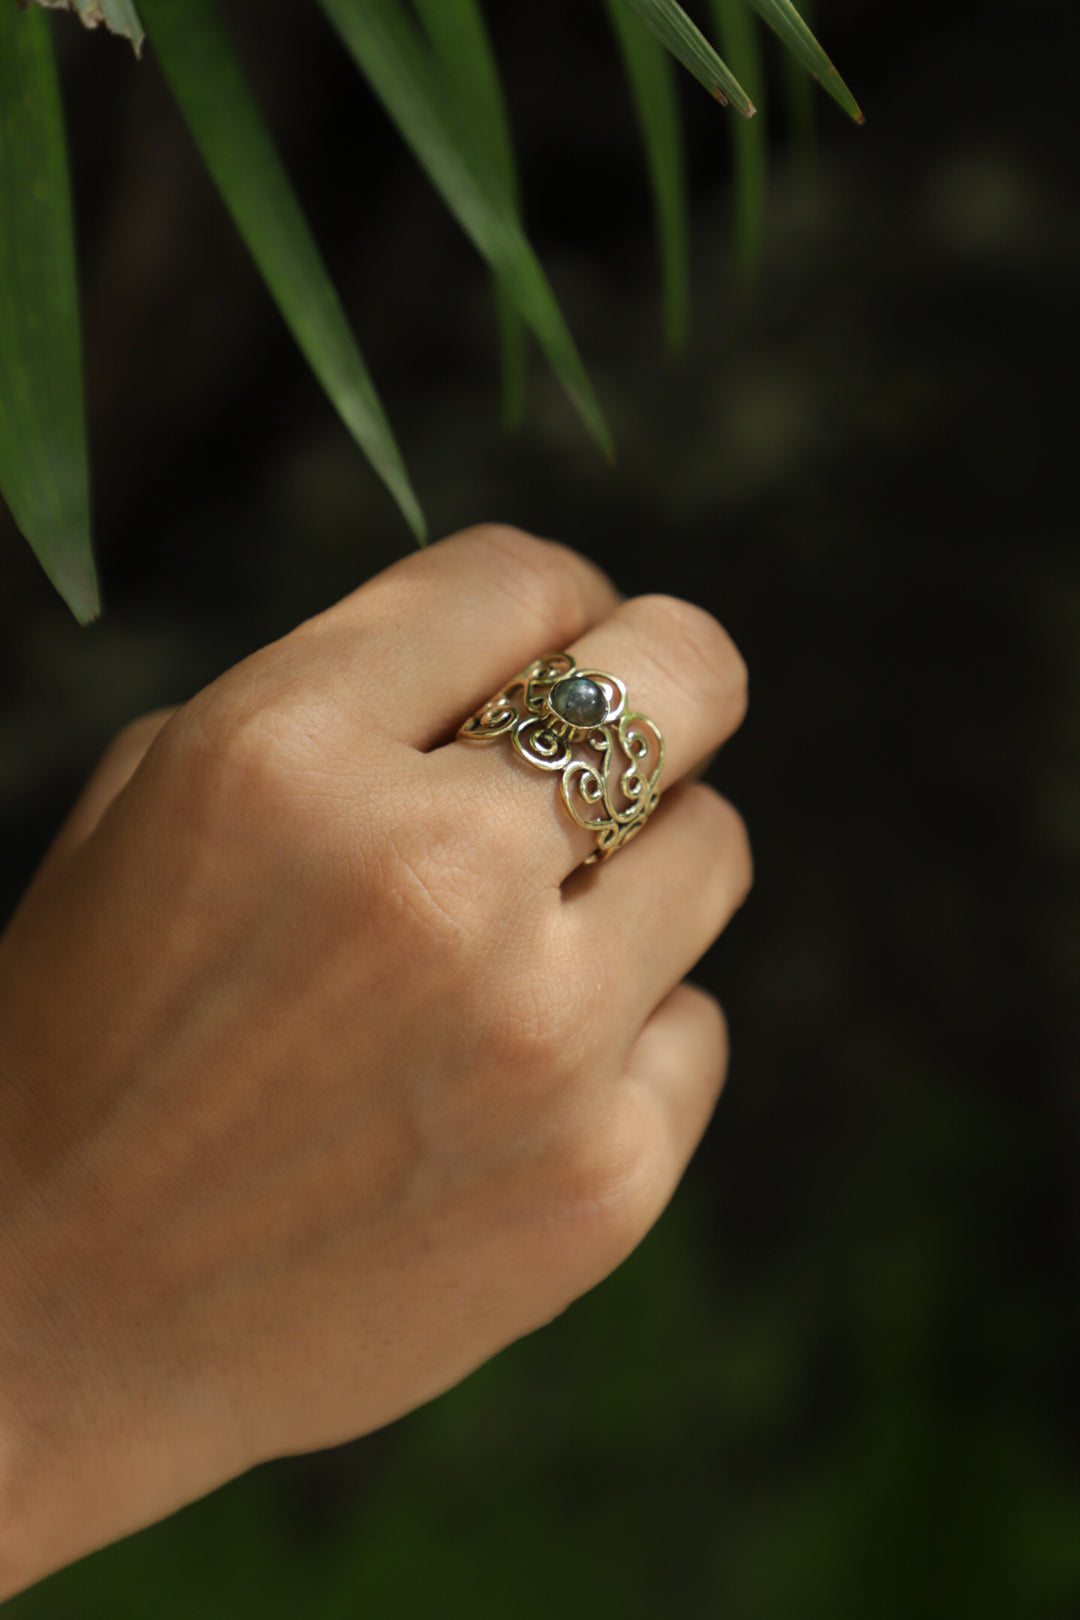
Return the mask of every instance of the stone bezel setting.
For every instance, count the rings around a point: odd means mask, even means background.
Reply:
[[[554,682],[544,696],[543,717],[545,727],[558,736],[571,740],[587,737],[618,721],[626,706],[626,689],[622,682],[602,671],[591,669],[571,668]],[[602,697],[604,708],[594,718],[581,722],[572,720],[557,707],[557,695],[560,688],[566,688],[578,683],[593,688]]]

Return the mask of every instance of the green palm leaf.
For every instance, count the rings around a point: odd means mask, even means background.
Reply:
[[[734,121],[731,125],[734,165],[735,218],[735,242],[737,258],[745,275],[752,276],[758,261],[767,175],[767,130],[764,117],[750,121]],[[743,0],[711,0],[718,36],[722,49],[761,112],[765,109],[765,72],[758,24]]]
[[[86,27],[93,29],[103,24],[109,32],[128,39],[132,43],[136,55],[140,55],[145,35],[135,6],[131,0],[37,0],[38,4],[54,9],[62,9],[76,13]]]
[[[671,350],[681,350],[686,343],[689,301],[689,239],[686,170],[674,61],[649,29],[619,0],[607,0],[607,7],[629,81],[644,144],[656,218],[660,251],[666,338]]]
[[[817,104],[813,81],[790,51],[783,53],[783,82],[785,111],[789,135],[799,161],[805,165],[814,162],[817,154]],[[804,1],[803,10],[808,10]]]
[[[74,239],[61,103],[48,21],[39,11],[23,14],[5,0],[0,6],[0,485],[15,520],[49,577],[81,623],[89,622],[100,610],[92,548]]]
[[[414,0],[415,8],[439,60],[475,149],[485,153],[520,218],[520,190],[507,110],[495,55],[478,0]],[[494,283],[500,345],[504,423],[508,427],[517,427],[523,410],[526,357],[527,330],[508,290],[496,275]]]
[[[723,104],[731,103],[744,117],[753,117],[755,108],[747,93],[726,64],[675,0],[619,0],[646,24],[669,51]]]
[[[808,71],[816,78],[839,105],[856,123],[861,124],[865,121],[859,106],[828,56],[790,0],[749,0],[764,20]]]
[[[520,225],[513,199],[496,169],[474,145],[436,57],[399,0],[320,0],[321,5],[373,89],[453,214],[494,271],[535,336],[587,427],[610,457],[613,453],[611,436],[586,371],[542,269]]]
[[[152,45],[209,170],[274,299],[300,347],[343,420],[399,506],[418,539],[425,538],[425,521],[380,401],[301,210],[241,68],[213,0],[140,0],[140,9]]]
[[[144,38],[144,31],[134,4],[129,0],[74,0],[81,20],[92,28],[102,22],[110,32],[128,38],[138,54],[141,50]]]

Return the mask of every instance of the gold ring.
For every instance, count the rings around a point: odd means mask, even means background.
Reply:
[[[661,798],[658,783],[665,753],[661,729],[644,714],[628,710],[626,686],[615,677],[595,669],[578,669],[571,654],[560,652],[541,657],[516,676],[461,726],[457,736],[468,741],[488,741],[508,734],[517,752],[527,763],[541,770],[559,773],[562,800],[575,822],[596,835],[596,846],[584,864],[605,860],[640,831]]]

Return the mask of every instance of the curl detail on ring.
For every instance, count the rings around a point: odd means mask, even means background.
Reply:
[[[664,741],[659,727],[644,714],[627,709],[627,690],[620,680],[600,670],[578,669],[570,653],[553,653],[533,661],[461,726],[458,737],[471,741],[492,740],[508,733],[518,755],[534,768],[560,774],[560,790],[564,805],[575,822],[595,835],[597,845],[587,858],[586,865],[605,859],[639,832],[660,801],[659,779],[664,759]]]

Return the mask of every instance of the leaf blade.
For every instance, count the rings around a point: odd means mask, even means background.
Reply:
[[[520,186],[507,107],[497,61],[478,0],[414,0],[414,5],[475,146],[486,153],[517,214],[521,218]],[[516,428],[523,414],[528,330],[507,290],[495,275],[494,286],[501,372],[504,426]]]
[[[542,268],[517,219],[511,200],[496,172],[474,148],[430,49],[397,0],[318,0],[371,87],[466,234],[512,294],[517,309],[531,329],[583,421],[609,458],[614,455],[611,435],[583,363]]]
[[[15,521],[49,577],[80,623],[88,623],[101,611],[92,546],[88,460],[84,408],[77,280],[67,156],[58,79],[47,18],[37,11],[22,14],[0,5],[0,484]]]
[[[97,26],[98,22],[103,23],[109,32],[129,39],[138,54],[141,50],[145,33],[135,7],[131,0],[77,0],[80,19],[89,26]]]
[[[805,168],[809,168],[817,159],[817,112],[814,82],[790,52],[784,54],[784,97],[789,139],[797,160]]]
[[[477,0],[412,0],[457,100],[460,112],[475,145],[485,150],[511,200],[520,208],[520,191],[506,104],[494,51]]]
[[[675,0],[620,0],[652,31],[675,57],[723,104],[730,104],[745,117],[753,117],[756,110],[747,92],[709,42]]]
[[[93,29],[103,24],[109,32],[129,40],[138,56],[141,52],[145,36],[137,11],[131,0],[36,0],[37,4],[49,9],[75,12],[85,27]]]
[[[767,173],[767,131],[765,117],[750,121],[740,121],[731,125],[734,167],[735,205],[735,247],[737,259],[744,277],[751,278],[759,260]],[[743,0],[711,0],[718,38],[726,56],[740,76],[761,112],[765,111],[765,71],[758,24]]]
[[[186,0],[181,8],[169,0],[139,0],[149,39],[200,153],[281,314],[340,417],[394,499],[417,539],[423,542],[427,527],[385,412],[319,252],[213,0]]]
[[[829,57],[797,10],[791,0],[748,0],[766,23],[843,110],[859,125],[865,122],[863,113]]]
[[[619,0],[605,0],[628,80],[641,131],[652,194],[660,255],[666,342],[674,353],[686,347],[689,310],[689,225],[685,153],[679,112],[676,75],[671,54],[661,46],[654,34]]]

